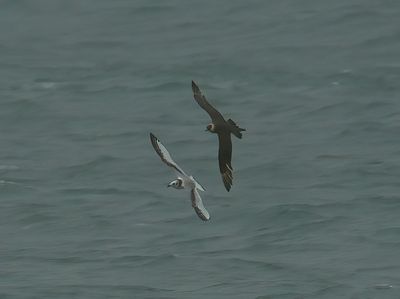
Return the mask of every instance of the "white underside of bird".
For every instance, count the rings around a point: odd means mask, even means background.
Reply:
[[[168,151],[158,138],[151,133],[150,134],[150,139],[153,146],[155,150],[160,157],[163,162],[169,166],[173,168],[178,178],[169,183],[167,187],[172,187],[176,189],[189,189],[190,193],[192,206],[199,218],[205,221],[209,220],[210,216],[208,212],[205,208],[198,190],[205,191],[205,190],[194,178],[194,177],[185,173],[172,158]]]

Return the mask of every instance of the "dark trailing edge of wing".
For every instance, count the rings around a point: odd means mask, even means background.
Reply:
[[[192,82],[192,89],[194,96],[194,98],[201,108],[203,108],[209,115],[213,122],[216,120],[220,120],[224,121],[224,119],[222,115],[207,101],[205,97],[201,92],[199,88],[193,80]]]
[[[191,192],[191,198],[192,206],[194,209],[199,218],[204,221],[207,221],[211,218],[207,218],[203,213],[200,208],[197,207],[196,202],[195,189],[192,189]]]
[[[231,188],[233,179],[231,162],[232,152],[232,144],[230,135],[230,131],[226,133],[218,133],[219,141],[219,152],[218,156],[219,164],[220,171],[225,188],[229,192]]]

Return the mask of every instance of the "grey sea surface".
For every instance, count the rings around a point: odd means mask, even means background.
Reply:
[[[361,0],[319,1],[315,0],[231,1],[143,1],[112,0],[61,1],[53,0],[23,1],[0,1],[0,298],[283,298],[400,298],[400,2]],[[195,80],[212,104],[246,130],[242,140],[233,138],[234,183],[231,192],[225,192],[218,168],[218,137],[203,131],[210,119],[193,99],[190,80]],[[165,187],[175,174],[157,156],[150,144],[149,132],[153,132],[164,144],[183,169],[194,176],[207,190],[201,194],[211,217],[210,222],[202,222],[193,211],[188,192]]]

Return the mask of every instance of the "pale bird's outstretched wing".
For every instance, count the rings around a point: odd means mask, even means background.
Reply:
[[[192,83],[192,90],[194,95],[194,99],[196,100],[200,107],[204,109],[209,115],[212,121],[214,122],[219,120],[225,122],[225,121],[222,115],[207,101],[205,97],[201,92],[199,88],[193,80]]]
[[[150,133],[150,139],[153,147],[164,163],[173,168],[180,174],[186,177],[187,177],[186,173],[175,163],[168,151],[158,138],[153,135],[155,134]]]
[[[205,208],[203,204],[202,200],[197,190],[197,188],[193,188],[191,191],[191,198],[192,206],[194,209],[199,218],[204,221],[208,221],[210,218],[210,216],[208,212]]]

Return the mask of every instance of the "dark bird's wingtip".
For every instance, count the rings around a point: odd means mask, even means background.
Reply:
[[[226,192],[229,192],[232,186],[232,179],[228,178],[222,174],[222,177],[225,189],[228,191]]]
[[[192,89],[195,94],[198,93],[200,93],[200,90],[196,83],[192,80]]]

